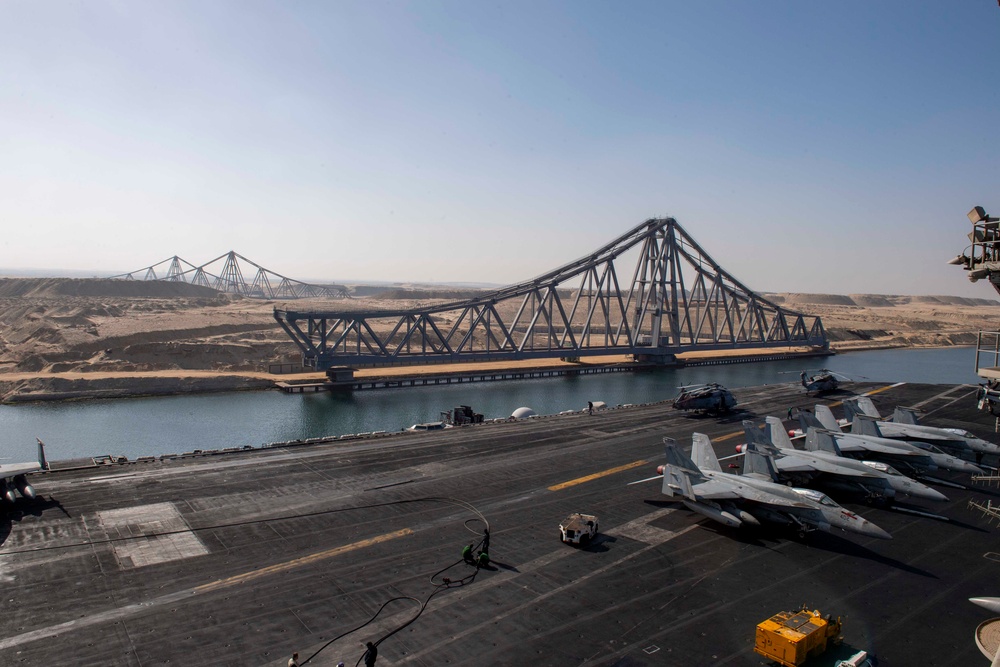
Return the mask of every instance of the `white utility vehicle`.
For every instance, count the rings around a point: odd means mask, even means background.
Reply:
[[[599,528],[597,516],[578,513],[573,513],[560,524],[560,538],[564,543],[573,544],[587,544],[597,533]]]

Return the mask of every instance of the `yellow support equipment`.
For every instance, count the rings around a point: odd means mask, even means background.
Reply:
[[[780,612],[769,619],[758,624],[756,628],[755,652],[780,664],[785,667],[797,667],[810,658],[825,652],[829,642],[840,643],[841,619],[833,620],[828,616],[824,618],[819,611],[811,611],[804,608],[797,612]]]

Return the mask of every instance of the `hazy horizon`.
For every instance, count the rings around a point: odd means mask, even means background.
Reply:
[[[312,284],[339,284],[363,286],[407,286],[491,290],[506,287],[510,284],[494,284],[467,282],[447,282],[368,280],[348,278],[340,279],[302,278],[287,276],[293,279]],[[1000,300],[994,291],[988,291],[983,295],[964,295],[945,293],[902,294],[898,293],[872,292],[808,292],[784,290],[770,291],[755,292],[762,295],[781,294],[825,295],[836,296],[867,295],[876,296],[945,297],[982,300],[995,302],[1000,306]],[[109,279],[107,275],[97,275],[84,271],[49,269],[12,269],[0,267],[0,279],[44,279],[48,278],[89,279]],[[563,287],[568,289],[572,283],[567,283]]]

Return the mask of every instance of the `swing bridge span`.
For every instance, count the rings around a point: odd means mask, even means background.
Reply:
[[[111,277],[111,279],[180,282],[209,287],[216,290],[246,297],[279,300],[309,298],[326,298],[343,299],[350,298],[347,286],[333,284],[312,284],[292,279],[265,268],[234,251],[230,251],[201,265],[195,265],[176,255],[144,268]]]
[[[406,310],[359,310],[349,309],[314,311],[275,309],[274,318],[301,350],[304,365],[321,371],[340,366],[375,366],[602,356],[631,354],[636,361],[671,363],[677,354],[690,351],[789,348],[828,349],[828,339],[820,318],[789,310],[752,291],[714,261],[672,217],[647,220],[591,254],[535,278],[469,299]]]

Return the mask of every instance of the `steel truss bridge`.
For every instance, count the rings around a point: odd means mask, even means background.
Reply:
[[[592,254],[530,280],[471,299],[410,310],[300,312],[276,309],[273,317],[301,349],[304,365],[322,370],[337,366],[385,365],[631,354],[638,360],[669,363],[676,354],[687,351],[807,346],[826,350],[829,342],[820,319],[788,310],[751,291],[716,263],[673,218],[649,219]]]
[[[145,268],[111,277],[113,279],[136,280],[152,280],[182,282],[209,287],[221,291],[253,298],[274,299],[293,299],[318,297],[333,298],[350,298],[347,288],[341,285],[330,284],[324,285],[304,283],[271,271],[233,251],[231,251],[197,267],[177,255]],[[253,278],[248,281],[245,275]]]

